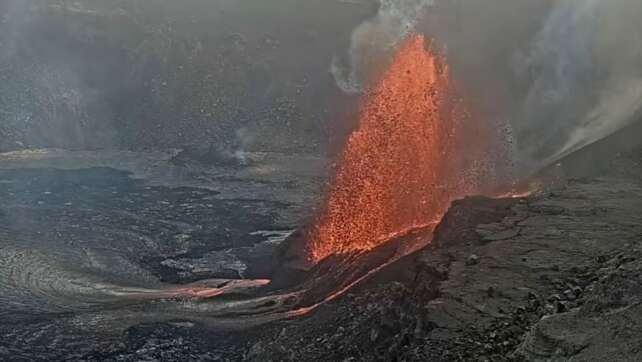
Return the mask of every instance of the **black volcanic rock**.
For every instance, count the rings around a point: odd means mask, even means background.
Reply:
[[[297,320],[262,329],[263,360],[334,360],[472,361],[617,360],[638,360],[642,358],[639,307],[642,294],[640,283],[642,252],[639,236],[642,232],[642,186],[635,178],[571,181],[560,189],[527,199],[494,200],[482,198],[470,198],[455,202],[436,231],[432,245],[387,267],[342,298],[323,306],[311,315]],[[275,339],[270,330],[287,327],[287,334]],[[479,256],[474,264],[469,262],[471,255]],[[282,355],[276,351],[290,351]]]

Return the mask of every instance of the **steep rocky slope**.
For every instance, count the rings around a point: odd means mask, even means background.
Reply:
[[[335,129],[347,102],[329,74],[332,57],[345,49],[353,27],[376,12],[375,1],[353,3],[313,0],[303,4],[294,0],[256,1],[153,1],[88,0],[70,1],[7,0],[0,2],[0,118],[0,151],[44,147],[83,149],[164,149],[191,145],[216,146],[220,151],[257,150],[317,152],[323,147],[328,131]],[[296,16],[289,15],[292,8],[296,8]]]

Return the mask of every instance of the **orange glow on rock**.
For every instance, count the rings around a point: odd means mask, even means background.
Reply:
[[[389,236],[438,222],[447,210],[452,200],[479,191],[475,179],[484,175],[471,175],[487,145],[487,138],[481,130],[469,126],[469,114],[462,101],[455,96],[452,90],[445,58],[426,48],[424,36],[412,35],[400,46],[386,71],[362,101],[357,127],[349,137],[337,162],[334,176],[329,186],[327,199],[320,215],[308,234],[308,255],[311,262],[315,263],[330,255],[371,249],[388,240]],[[467,140],[462,135],[464,128],[469,136]]]

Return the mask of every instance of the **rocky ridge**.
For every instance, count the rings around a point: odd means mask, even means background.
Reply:
[[[558,190],[527,199],[503,200],[471,198],[455,203],[436,232],[435,239],[430,247],[397,263],[337,302],[325,306],[313,315],[266,328],[263,337],[247,347],[246,360],[311,360],[496,361],[639,360],[641,341],[639,311],[642,294],[640,271],[642,220],[639,211],[642,207],[642,187],[634,182],[610,179],[574,180]]]

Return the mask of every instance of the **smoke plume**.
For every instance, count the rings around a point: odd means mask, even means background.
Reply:
[[[595,0],[580,1],[559,1],[551,11],[542,28],[536,35],[527,54],[515,54],[515,65],[518,75],[524,78],[531,77],[530,88],[523,102],[521,111],[517,118],[519,148],[525,160],[531,164],[545,166],[585,146],[601,139],[619,130],[634,120],[642,105],[642,55],[640,42],[635,39],[642,29],[642,3],[635,1],[606,2]]]
[[[347,59],[342,60],[338,57],[334,58],[331,67],[331,71],[339,87],[347,94],[353,94],[360,93],[368,78],[379,65],[378,63],[383,60],[408,33],[413,30],[423,10],[433,4],[433,0],[380,0],[380,5],[377,15],[359,25],[353,32],[351,38],[351,44],[347,54]]]
[[[638,119],[642,105],[642,43],[638,38],[642,30],[642,2],[635,0],[608,1],[590,0],[579,1],[567,0],[436,0],[432,2],[411,1],[395,4],[383,2],[376,17],[362,24],[354,31],[349,56],[349,72],[334,72],[347,77],[336,77],[338,83],[345,91],[356,91],[373,69],[367,63],[381,57],[371,56],[374,48],[381,56],[412,28],[433,38],[440,49],[445,49],[454,80],[480,113],[478,118],[504,125],[507,119],[515,140],[515,162],[522,165],[524,173],[529,174],[556,162],[571,153],[615,133]]]

